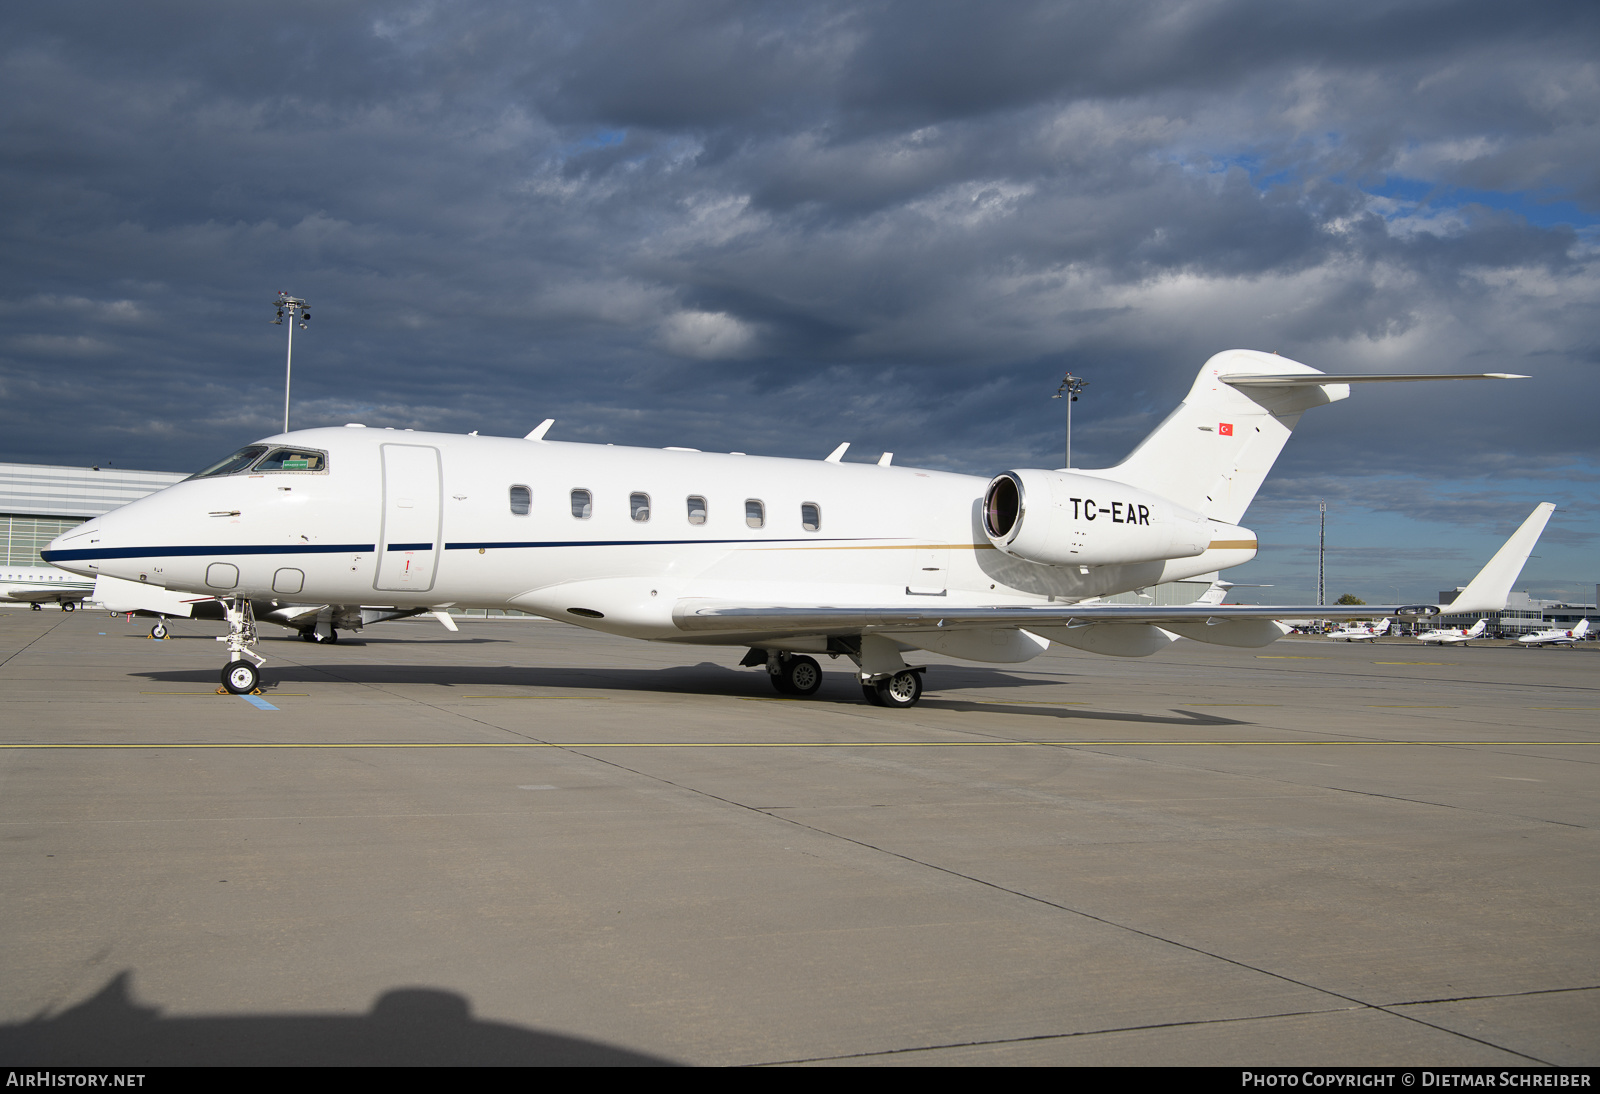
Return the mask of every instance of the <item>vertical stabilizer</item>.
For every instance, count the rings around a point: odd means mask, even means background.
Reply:
[[[1238,524],[1305,410],[1347,398],[1350,388],[1342,383],[1232,386],[1219,377],[1320,375],[1318,370],[1275,354],[1238,349],[1218,353],[1207,361],[1182,404],[1120,464],[1100,471],[1082,471],[1148,490],[1224,523]]]

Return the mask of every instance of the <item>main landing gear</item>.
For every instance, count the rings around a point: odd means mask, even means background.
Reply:
[[[222,671],[221,678],[222,687],[229,693],[241,695],[252,693],[258,689],[260,681],[259,667],[264,665],[265,659],[256,654],[252,647],[259,641],[250,600],[244,597],[222,598],[229,633],[216,639],[228,643],[228,651],[232,658]]]
[[[315,643],[337,643],[339,639],[337,630],[330,625],[326,634],[314,626],[299,631],[299,635],[302,640]]]
[[[892,708],[908,708],[916,704],[923,695],[922,668],[909,668],[873,682],[862,682],[863,694],[867,701],[875,705]]]
[[[76,603],[69,601],[63,601],[61,604],[61,610],[65,612],[73,612],[76,608]]]
[[[776,690],[781,694],[803,697],[812,695],[820,688],[822,681],[822,671],[818,662],[809,656],[799,655],[779,654],[775,672],[769,664],[770,678]]]
[[[869,635],[862,638],[830,639],[830,656],[847,655],[856,663],[863,696],[870,704],[895,709],[904,709],[915,705],[922,697],[924,668],[907,666],[900,656],[898,645],[881,636]],[[740,664],[746,667],[765,667],[774,688],[780,695],[802,697],[814,695],[822,685],[822,671],[817,661],[811,657],[790,652],[751,648]]]

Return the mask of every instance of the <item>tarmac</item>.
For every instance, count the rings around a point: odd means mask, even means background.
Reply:
[[[1427,1066],[1600,1064],[1599,649],[1446,648],[1291,639],[1257,651],[1181,643],[1149,659],[1125,660],[1056,649],[1025,665],[989,666],[930,658],[925,699],[908,712],[868,706],[842,659],[813,699],[779,698],[762,671],[736,668],[743,650],[641,644],[544,621],[378,624],[335,645],[312,645],[265,626],[263,695],[217,695],[220,624],[175,621],[169,641],[148,639],[149,621],[52,610],[0,613],[0,1065],[315,1064],[1052,1065]]]

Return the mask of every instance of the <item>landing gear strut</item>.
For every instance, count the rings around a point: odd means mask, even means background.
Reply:
[[[256,654],[252,648],[258,640],[251,604],[247,597],[222,598],[229,633],[225,636],[218,636],[218,641],[226,642],[232,658],[221,673],[222,686],[231,694],[249,694],[258,688],[260,680],[259,667],[264,665],[265,659]]]

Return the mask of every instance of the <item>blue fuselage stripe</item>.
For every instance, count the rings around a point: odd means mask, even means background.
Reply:
[[[42,552],[43,558],[51,563],[77,561],[143,558],[248,555],[294,555],[344,553],[362,554],[375,551],[375,544],[283,544],[279,545],[229,545],[195,546],[154,545],[141,547],[80,549]],[[583,541],[492,541],[448,542],[443,545],[446,550],[482,550],[617,547],[643,547],[699,545],[774,544],[830,542],[854,542],[840,538],[804,537],[779,539],[707,539]],[[388,543],[386,551],[409,551],[432,550],[435,543]]]
[[[368,553],[375,549],[373,544],[278,544],[274,545],[226,545],[192,546],[157,545],[140,547],[63,550],[41,552],[45,560],[53,563],[70,561],[133,558],[247,555],[294,555],[340,553]]]

